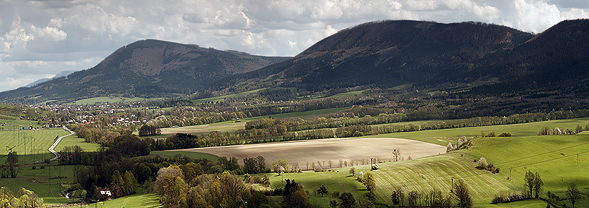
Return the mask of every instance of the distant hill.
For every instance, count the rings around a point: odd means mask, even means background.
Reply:
[[[30,88],[40,84],[48,81],[52,79],[61,78],[59,77],[64,77],[74,72],[75,71],[63,71],[59,73],[58,74],[51,78],[46,78],[40,79],[29,84],[24,87],[26,87]]]
[[[52,79],[30,88],[25,87],[0,93],[0,99],[9,102],[21,102],[28,103],[47,100],[58,100],[62,102],[86,98],[102,96],[149,97],[160,97],[191,93],[204,88],[214,81],[227,76],[251,71],[282,61],[289,59],[289,57],[269,57],[257,56],[235,51],[223,51],[191,45],[181,44],[156,40],[142,40],[120,48],[113,53],[93,68],[72,73],[65,77]]]
[[[267,86],[273,83],[277,86],[295,87],[315,91],[329,89],[368,85],[387,88],[410,83],[421,88],[435,88],[440,89],[458,87],[473,89],[469,93],[479,94],[492,93],[526,94],[557,90],[569,92],[585,93],[589,91],[586,82],[589,76],[589,20],[566,20],[539,34],[535,35],[503,26],[470,22],[446,24],[420,21],[385,21],[365,23],[339,32],[320,41],[292,59],[254,71],[224,78],[210,85],[214,89],[233,89],[262,82]]]
[[[245,74],[228,77],[217,82],[212,86],[220,88],[233,86],[238,83],[247,83],[252,80],[273,77],[283,84],[311,90],[316,90],[374,84],[382,85],[386,87],[399,85],[407,83],[416,83],[446,75],[446,71],[461,65],[468,65],[491,54],[510,49],[534,37],[534,35],[503,26],[468,22],[464,23],[443,24],[434,22],[412,21],[382,21],[362,24],[339,32],[322,40],[290,60]]]

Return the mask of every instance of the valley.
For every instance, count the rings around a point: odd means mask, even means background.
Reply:
[[[587,78],[589,20],[562,21],[538,35],[503,26],[471,22],[453,23],[390,20],[366,23],[342,30],[318,42],[294,57],[268,57],[156,40],[141,40],[120,48],[95,67],[28,87],[0,93],[0,143],[6,146],[0,152],[6,158],[1,166],[0,193],[8,207],[27,202],[59,207],[246,207],[324,207],[587,207],[589,159],[589,104]],[[62,139],[55,149],[62,156],[53,162],[48,149],[59,137],[69,134],[62,126],[76,133]]]

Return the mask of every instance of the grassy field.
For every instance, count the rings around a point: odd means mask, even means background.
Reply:
[[[100,145],[95,143],[89,143],[85,142],[83,138],[79,138],[75,135],[71,135],[71,136],[64,137],[61,141],[54,149],[54,150],[58,152],[62,150],[63,150],[64,147],[69,146],[73,146],[77,145],[79,146],[87,152],[92,152],[97,151],[100,147]]]
[[[5,115],[0,115],[0,126],[0,131],[13,130],[18,129],[27,128],[31,126],[35,128],[39,128],[41,127],[36,121],[26,120],[22,120],[18,117],[9,116]]]
[[[365,90],[360,90],[358,91],[353,91],[342,93],[337,94],[327,97],[329,98],[333,98],[344,97],[357,95],[362,93]]]
[[[155,208],[164,207],[158,202],[159,196],[155,193],[147,193],[145,189],[141,188],[138,188],[137,193],[132,195],[119,198],[103,202],[100,202],[95,206],[100,207],[119,208],[132,207]],[[96,204],[92,204],[88,207],[92,208]]]
[[[433,130],[427,131],[405,132],[387,134],[373,135],[367,137],[387,137],[411,139],[433,143],[446,146],[451,141],[454,145],[461,136],[465,136],[470,138],[481,137],[481,131],[483,131],[487,134],[490,132],[494,132],[498,135],[501,133],[506,132],[511,133],[513,137],[530,136],[535,136],[540,129],[544,127],[554,128],[557,127],[561,129],[570,129],[574,130],[578,123],[582,126],[589,122],[589,118],[575,118],[577,119],[557,120],[529,123],[505,125],[500,125],[451,129]]]
[[[153,151],[152,150],[151,155],[160,155],[165,156],[174,157],[178,155],[187,156],[193,158],[202,158],[210,160],[214,162],[218,161],[219,157],[219,156],[214,155],[205,153],[194,152],[184,151]]]
[[[349,107],[344,107],[340,108],[336,108],[324,109],[309,111],[301,112],[297,112],[278,114],[240,119],[239,122],[232,121],[228,121],[210,124],[205,125],[191,126],[171,128],[165,128],[161,129],[162,135],[154,136],[148,136],[154,138],[165,138],[176,133],[205,133],[213,131],[217,131],[222,132],[239,130],[240,129],[244,129],[246,122],[263,118],[271,117],[274,118],[288,118],[299,117],[305,119],[313,118],[332,113],[338,112],[345,109],[349,109]]]
[[[12,131],[0,131],[0,142],[4,147],[0,148],[0,155],[6,155],[9,151],[9,147],[18,153],[19,157],[19,163],[33,163],[33,157],[28,157],[24,155],[44,154],[49,153],[48,149],[54,142],[57,137],[69,134],[69,132],[63,129],[59,128],[55,128],[53,129],[32,130]]]
[[[112,103],[121,102],[142,101],[145,100],[153,100],[162,99],[160,98],[142,98],[136,97],[134,98],[118,97],[111,98],[107,97],[93,97],[95,98],[90,98],[79,100],[76,101],[72,103],[68,103],[68,105],[83,105],[99,103],[106,102]]]
[[[193,100],[194,103],[197,104],[209,102],[216,102],[225,100],[226,98],[230,98],[242,96],[254,93],[256,93],[261,90],[265,89],[267,88],[262,88],[260,89],[259,89],[243,92],[235,94],[219,96],[215,97],[206,98]]]
[[[377,183],[376,187],[377,202],[391,205],[390,196],[394,187],[399,186],[403,187],[405,191],[418,190],[430,191],[434,188],[444,191],[450,191],[452,178],[456,180],[463,179],[468,185],[475,202],[475,207],[546,207],[545,202],[538,200],[528,200],[520,202],[494,205],[490,203],[494,195],[502,192],[507,193],[521,193],[524,186],[524,175],[526,171],[538,172],[545,183],[543,198],[548,190],[555,193],[562,198],[566,198],[565,191],[569,183],[576,183],[580,190],[586,195],[589,190],[589,181],[586,174],[589,169],[589,134],[544,136],[536,136],[538,130],[543,127],[573,129],[578,124],[583,125],[588,122],[589,118],[559,120],[533,123],[453,129],[437,130],[387,134],[388,137],[412,139],[445,145],[450,141],[454,142],[463,135],[474,138],[474,145],[471,149],[457,151],[452,153],[407,161],[380,164],[380,169],[376,171],[371,171],[376,177]],[[311,193],[309,197],[310,202],[327,207],[329,201],[334,199],[331,195],[323,197],[313,195],[313,191],[322,185],[326,186],[330,192],[337,191],[341,192],[350,191],[357,199],[361,199],[366,191],[364,187],[350,176],[348,168],[332,169],[336,172],[323,172],[286,173],[284,178],[294,179],[305,185],[305,189]],[[473,160],[484,156],[488,161],[501,169],[500,173],[495,174],[474,168],[476,164]],[[511,132],[514,137],[492,137],[480,138],[480,131],[490,132],[494,131],[498,134],[502,132]],[[278,188],[282,186],[281,179],[277,174],[270,173],[272,186]],[[589,207],[589,200],[584,199],[577,203],[576,207]],[[370,171],[368,166],[357,166],[357,172],[361,171],[365,172]],[[560,204],[566,203],[570,208],[570,202],[566,201],[559,201]],[[381,134],[372,137],[382,137],[386,136]]]
[[[52,162],[50,166],[46,164],[38,164],[36,169],[34,171],[31,166],[18,168],[20,172],[16,179],[10,178],[0,178],[0,185],[9,188],[14,193],[18,193],[18,190],[22,187],[35,192],[39,197],[44,199],[44,204],[60,204],[67,203],[69,200],[59,195],[59,192],[66,189],[67,185],[66,183],[71,183],[73,179],[73,170],[74,166],[53,166],[58,162]],[[39,168],[43,165],[43,169]]]

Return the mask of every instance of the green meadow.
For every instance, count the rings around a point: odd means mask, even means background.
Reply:
[[[375,135],[370,137],[380,137],[403,138],[428,142],[446,146],[450,142],[455,143],[458,138],[465,136],[473,140],[474,146],[468,149],[430,157],[397,162],[379,163],[380,170],[370,171],[368,165],[354,167],[357,172],[371,172],[376,177],[376,203],[391,205],[390,195],[396,187],[402,187],[405,192],[414,190],[426,192],[436,189],[448,194],[452,186],[452,180],[464,180],[468,185],[476,207],[546,207],[545,202],[538,200],[528,200],[519,202],[494,205],[490,203],[495,194],[506,193],[521,193],[524,187],[524,175],[526,171],[538,172],[545,184],[542,197],[546,197],[546,192],[550,191],[564,199],[568,183],[575,183],[584,194],[589,194],[589,181],[586,174],[589,169],[589,134],[537,136],[537,131],[544,127],[567,129],[574,129],[578,124],[582,126],[589,122],[589,118],[558,120],[530,123],[409,132]],[[358,200],[363,199],[367,189],[349,173],[350,167],[345,167],[323,172],[286,173],[283,177],[275,173],[267,173],[271,180],[271,187],[278,188],[283,186],[283,179],[292,179],[302,184],[309,193],[309,201],[321,207],[328,207],[333,192],[351,192]],[[59,191],[65,189],[72,180],[73,166],[58,166],[39,163],[34,170],[32,165],[22,166],[17,179],[1,178],[0,183],[16,193],[21,186],[30,189],[43,198],[45,204],[65,203],[72,201],[58,195]],[[0,141],[19,153],[19,164],[29,164],[54,156],[47,150],[57,136],[69,134],[66,130],[52,129],[17,131],[0,131]],[[157,201],[158,195],[140,190],[137,194],[97,204],[106,207],[161,207]],[[55,149],[57,152],[66,146],[79,145],[87,151],[96,151],[100,145],[86,143],[74,135],[65,137]],[[180,154],[195,158],[206,158],[213,161],[218,160],[218,156],[192,152],[172,151],[153,151],[152,155],[176,156]],[[339,111],[346,108],[340,108],[305,112],[278,114],[271,117],[315,116]],[[497,174],[475,168],[477,162],[482,157],[501,169]],[[481,137],[481,131],[499,133],[510,132],[513,137]],[[328,188],[329,193],[322,197],[314,192],[323,184]],[[575,205],[581,207],[589,207],[589,199],[583,199]],[[8,148],[0,148],[0,154],[7,154]],[[561,200],[559,204],[571,205],[567,200]],[[277,201],[281,197],[272,197]],[[223,124],[210,124],[214,126]],[[25,143],[27,148],[25,156]]]
[[[19,163],[32,163],[36,161],[41,161],[49,155],[53,158],[48,149],[55,141],[56,138],[62,136],[69,134],[69,132],[61,128],[54,128],[52,129],[30,130],[8,131],[0,131],[0,143],[5,147],[0,147],[0,155],[6,155],[10,149],[17,152],[19,156]]]
[[[222,132],[238,130],[244,128],[246,122],[263,118],[269,118],[267,117],[278,118],[301,118],[306,119],[313,118],[329,114],[338,112],[345,109],[349,109],[349,107],[343,107],[341,108],[335,108],[323,109],[301,112],[296,112],[277,114],[247,118],[240,119],[239,122],[233,121],[229,121],[221,122],[210,124],[194,126],[190,126],[169,128],[165,128],[161,129],[162,133],[161,135],[153,136],[147,136],[155,139],[163,139],[176,133],[205,133],[213,131],[217,131]]]
[[[535,135],[543,127],[573,129],[579,124],[583,126],[589,121],[589,117],[580,119],[559,120],[531,123],[451,129],[435,130],[375,135],[371,137],[387,137],[412,139],[444,145],[455,141],[463,135],[473,139],[475,145],[469,149],[456,151],[442,155],[398,162],[380,163],[380,170],[370,171],[368,165],[355,167],[357,172],[372,172],[376,179],[376,202],[391,205],[390,196],[394,189],[399,186],[406,192],[414,190],[428,192],[434,189],[449,193],[453,180],[464,180],[468,185],[476,207],[546,207],[546,202],[539,200],[530,200],[501,204],[490,204],[495,194],[506,193],[521,193],[524,188],[524,175],[526,171],[538,172],[545,183],[542,197],[546,198],[546,192],[550,191],[564,198],[568,183],[576,183],[582,193],[587,194],[589,187],[587,176],[589,169],[589,134],[540,136]],[[269,172],[273,189],[283,187],[283,179],[293,179],[302,184],[309,193],[309,201],[322,207],[328,207],[334,191],[341,192],[351,192],[358,200],[364,198],[363,194],[368,191],[348,173],[350,166],[326,172],[287,173],[283,176]],[[475,168],[477,162],[481,157],[485,157],[487,161],[500,168],[500,172],[496,174]],[[504,132],[512,133],[513,137],[489,137],[481,138],[481,131],[488,133],[493,131],[497,134]],[[313,193],[323,184],[331,192],[322,197]],[[589,207],[589,200],[584,199],[577,203],[578,207]],[[571,205],[567,200],[560,200],[559,204]]]
[[[227,98],[231,98],[238,97],[254,93],[257,93],[258,91],[266,89],[267,88],[262,88],[260,89],[252,90],[244,92],[234,94],[219,96],[207,98],[192,100],[195,104],[205,103],[210,102],[216,102],[225,100]]]
[[[358,95],[362,93],[363,91],[364,90],[361,90],[357,91],[352,91],[343,93],[339,93],[328,97],[329,98],[333,98],[344,97]]]
[[[0,184],[10,189],[14,193],[18,193],[18,190],[22,187],[35,192],[38,196],[44,200],[44,204],[63,204],[68,202],[68,199],[59,195],[59,192],[65,190],[73,180],[73,172],[74,166],[58,166],[56,162],[51,162],[51,165],[47,164],[37,164],[35,169],[33,171],[32,166],[21,166],[19,169],[19,173],[16,179],[12,178],[0,178]]]
[[[114,98],[106,97],[93,97],[95,98],[90,98],[79,100],[76,101],[72,103],[68,103],[68,105],[88,105],[97,103],[110,102],[108,103],[125,102],[140,101],[149,100],[153,100],[162,99],[160,98],[143,98],[137,97],[133,98],[119,97],[112,97]]]
[[[180,155],[185,156],[187,156],[191,158],[202,158],[207,159],[213,161],[218,161],[219,157],[215,155],[204,153],[195,152],[181,151],[153,151],[152,150],[151,155],[157,155],[171,157],[175,157]]]

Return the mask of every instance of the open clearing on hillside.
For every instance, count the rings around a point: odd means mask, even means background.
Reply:
[[[231,157],[235,157],[239,159],[241,164],[243,158],[250,157],[263,156],[266,160],[267,166],[280,158],[284,158],[291,164],[297,162],[302,169],[307,169],[306,164],[320,161],[324,168],[329,168],[329,161],[332,161],[332,167],[339,167],[339,161],[342,160],[350,162],[358,160],[360,164],[368,158],[377,158],[382,161],[388,161],[393,157],[392,153],[393,149],[397,148],[401,150],[401,155],[406,158],[410,156],[413,158],[418,158],[445,153],[446,147],[434,144],[412,140],[393,138],[338,138],[334,139],[323,139],[260,144],[241,145],[173,150],[170,151],[183,151],[207,153],[220,156]]]

